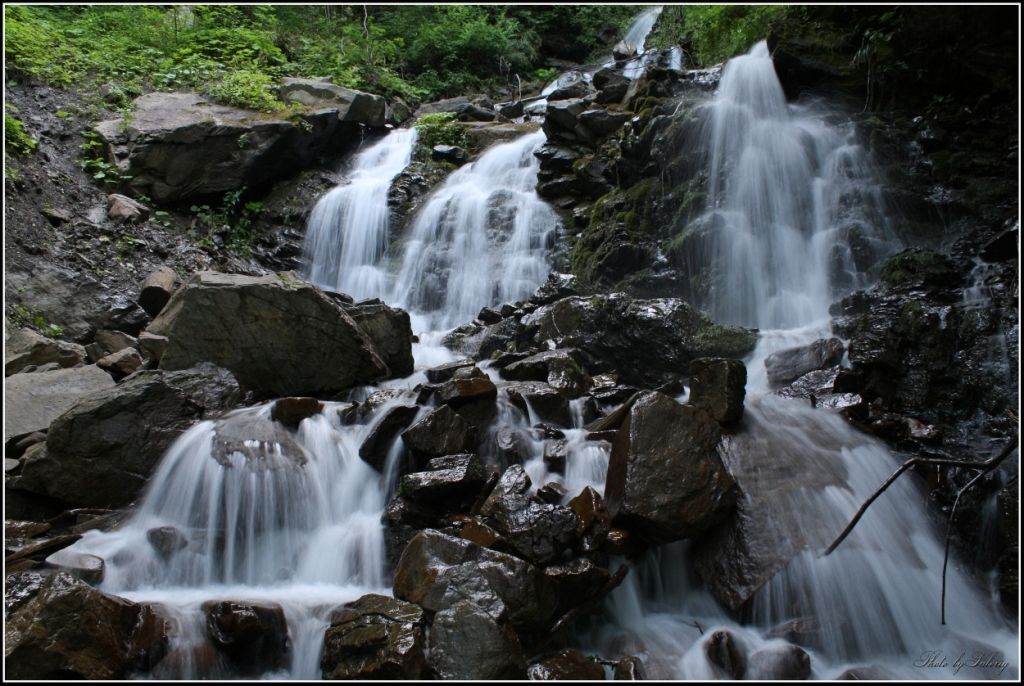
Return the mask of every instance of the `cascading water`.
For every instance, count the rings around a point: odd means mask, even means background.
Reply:
[[[827,124],[808,110],[787,105],[764,42],[727,64],[716,99],[709,107],[709,217],[714,234],[709,258],[719,273],[719,285],[708,305],[719,320],[766,328],[749,360],[746,411],[741,429],[728,440],[722,458],[745,492],[740,511],[765,527],[764,541],[748,541],[751,555],[786,561],[752,597],[745,627],[733,620],[704,588],[691,582],[685,573],[696,551],[684,542],[653,551],[608,602],[610,623],[584,637],[585,646],[612,658],[622,654],[647,654],[651,677],[701,679],[727,676],[705,658],[705,645],[716,629],[727,629],[748,652],[785,645],[770,632],[786,622],[813,623],[810,652],[813,678],[835,678],[848,668],[882,669],[881,678],[936,678],[993,676],[967,667],[976,653],[998,663],[1015,654],[1016,633],[970,577],[951,566],[946,591],[948,626],[940,625],[938,609],[944,546],[924,507],[924,499],[910,480],[897,482],[869,511],[850,538],[828,558],[820,554],[899,462],[881,442],[856,432],[839,415],[771,394],[763,362],[771,352],[830,336],[827,307],[841,289],[859,285],[862,278],[850,261],[838,260],[844,278],[837,278],[837,256],[849,256],[844,227],[854,223],[863,236],[882,242],[885,221],[868,163],[848,126]],[[935,668],[944,656],[966,660],[961,670]],[[1014,678],[1018,667],[1012,663],[997,672],[1001,678]]]
[[[646,40],[662,11],[663,6],[656,6],[642,12],[633,22],[627,30],[623,42],[635,49],[637,57],[629,61],[623,71],[623,75],[631,79],[639,78],[644,72],[650,58],[646,53]]]
[[[743,56],[731,60],[725,67],[718,93],[707,111],[707,151],[709,168],[708,213],[703,219],[710,234],[707,249],[698,259],[715,267],[717,279],[707,305],[716,321],[764,328],[793,327],[828,318],[828,305],[836,299],[836,286],[847,288],[863,285],[847,244],[848,233],[857,232],[862,241],[878,242],[885,226],[880,193],[863,148],[856,143],[852,125],[831,125],[813,107],[788,105],[764,41]]]
[[[359,300],[380,296],[386,291],[387,273],[384,262],[390,238],[387,196],[392,182],[410,163],[417,136],[415,128],[395,130],[355,157],[349,179],[325,195],[312,210],[308,224],[303,259],[308,268],[308,277],[314,283],[330,290],[348,294]]]
[[[455,171],[431,197],[415,219],[389,301],[415,313],[426,314],[429,329],[449,328],[473,318],[482,306],[525,299],[539,287],[549,272],[547,254],[558,227],[557,214],[535,194],[539,161],[533,154],[546,142],[544,132],[537,131],[511,142],[493,146],[478,160]]]

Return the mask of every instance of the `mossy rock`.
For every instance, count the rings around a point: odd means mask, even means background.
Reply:
[[[895,287],[901,287],[916,284],[941,285],[948,285],[959,282],[960,278],[950,261],[943,255],[930,251],[915,249],[909,249],[890,258],[884,263],[881,272],[881,279],[883,283]]]

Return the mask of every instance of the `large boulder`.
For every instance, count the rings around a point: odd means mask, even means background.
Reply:
[[[211,103],[194,92],[152,92],[135,99],[130,121],[123,118],[97,123],[93,129],[107,145],[107,156],[129,180],[127,185],[138,194],[145,194],[160,204],[216,195],[281,179],[302,169],[329,150],[341,150],[347,143],[358,141],[358,124],[340,121],[338,109],[323,109],[298,116],[298,121],[261,116],[255,112]]]
[[[769,381],[773,384],[786,384],[810,372],[823,369],[839,364],[845,351],[842,342],[836,338],[820,339],[810,344],[781,350],[769,355],[764,361]]]
[[[576,650],[566,649],[544,657],[530,665],[528,672],[530,680],[571,680],[584,681],[605,680],[605,672],[601,662],[594,658],[585,655]]]
[[[401,434],[404,444],[415,453],[425,457],[437,457],[462,453],[474,448],[476,443],[476,432],[469,423],[447,405],[441,405]]]
[[[690,363],[690,388],[689,403],[706,411],[720,423],[725,425],[734,424],[742,419],[747,374],[745,365],[741,360],[716,358],[697,358]]]
[[[94,365],[27,374],[15,374],[5,379],[5,411],[4,438],[5,444],[12,439],[39,431],[45,431],[54,420],[83,398],[113,387],[115,383],[108,373]]]
[[[533,338],[539,344],[551,339],[559,347],[573,347],[586,353],[586,368],[592,373],[616,370],[624,382],[654,388],[688,374],[690,360],[701,357],[742,358],[753,349],[757,337],[755,332],[740,327],[718,325],[680,299],[637,300],[620,292],[606,296],[568,297],[541,308],[523,318],[523,326],[536,327]]]
[[[455,537],[428,528],[417,534],[406,547],[395,571],[394,594],[398,598],[415,603],[432,612],[440,612],[461,601],[473,602],[496,621],[508,621],[517,628],[541,629],[549,622],[556,606],[553,587],[538,568],[519,558],[482,547],[467,540]]]
[[[32,599],[19,606],[9,617],[5,625],[5,678],[18,680],[71,679],[120,680],[130,678],[135,670],[149,670],[167,650],[167,624],[150,607],[105,594],[63,572],[58,572],[42,583]]]
[[[404,376],[412,373],[414,368],[411,340],[411,326],[408,313],[400,309],[390,307],[377,299],[357,303],[353,305],[341,303],[342,308],[369,337],[374,344],[379,355],[394,376]]]
[[[511,627],[502,625],[487,613],[469,601],[460,601],[437,613],[431,628],[429,644],[430,662],[439,678],[474,681],[487,680],[523,680],[526,675],[526,661],[517,635]]]
[[[45,448],[25,457],[17,488],[79,505],[105,507],[126,505],[136,498],[166,450],[176,438],[198,420],[217,414],[233,406],[239,398],[238,384],[227,371],[206,365],[194,369],[177,371],[141,371],[122,383],[87,395],[53,421],[48,432]]]
[[[336,109],[339,121],[363,124],[370,127],[380,128],[385,125],[386,102],[383,97],[335,85],[328,81],[299,78],[285,78],[278,91],[279,98],[286,103],[300,103],[314,109]]]
[[[216,648],[240,675],[257,676],[267,671],[280,670],[289,664],[291,652],[291,643],[283,610],[279,605],[228,601],[208,601],[201,606],[206,616],[206,633]]]
[[[430,461],[431,470],[411,473],[402,477],[399,489],[400,494],[412,502],[429,509],[440,509],[449,513],[457,511],[463,506],[471,504],[486,482],[486,473],[482,463],[475,455],[465,454],[436,458]]]
[[[10,335],[5,341],[4,353],[5,367],[5,377],[19,372],[30,366],[37,366],[53,363],[62,368],[74,367],[84,363],[85,353],[83,346],[65,341],[45,337],[28,328],[22,328]]]
[[[311,284],[288,272],[257,277],[200,271],[178,290],[147,330],[169,340],[160,362],[160,369],[184,369],[201,362],[211,362],[232,371],[243,388],[264,396],[332,394],[392,374],[385,359],[405,359],[403,351],[412,345],[408,319],[398,322],[381,312],[373,315],[374,323],[369,328],[380,337],[376,342],[341,305]]]
[[[605,493],[609,514],[616,523],[656,544],[697,536],[727,517],[735,505],[737,496],[735,483],[723,465],[717,449],[722,435],[714,419],[693,407],[680,405],[671,398],[653,391],[637,399],[616,435],[609,464]]]
[[[425,618],[423,610],[416,605],[380,595],[369,594],[334,611],[325,635],[320,664],[323,678],[333,680],[356,680],[379,679],[410,680],[420,679],[426,669],[424,628]]]

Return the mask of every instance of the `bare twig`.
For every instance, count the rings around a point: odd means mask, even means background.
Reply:
[[[950,512],[947,522],[945,537],[945,544],[941,583],[941,597],[940,604],[941,624],[945,625],[946,574],[948,565],[952,529],[956,510],[960,501],[961,496],[982,477],[991,470],[988,469],[981,471],[963,486],[958,492]]]

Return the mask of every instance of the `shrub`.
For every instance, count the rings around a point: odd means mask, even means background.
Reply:
[[[469,140],[464,128],[456,120],[456,115],[449,112],[423,115],[413,124],[418,133],[418,144],[428,150],[432,149],[436,145],[451,145],[465,148],[469,146]]]
[[[25,129],[22,121],[12,116],[5,109],[4,118],[4,128],[5,148],[16,154],[23,155],[28,155],[35,151],[37,145],[37,141],[29,135]],[[12,107],[8,105],[7,109],[14,111]]]
[[[210,85],[207,90],[207,95],[213,99],[224,104],[268,113],[277,111],[283,108],[284,104],[275,95],[276,80],[258,71],[240,70],[227,73],[219,80]]]

